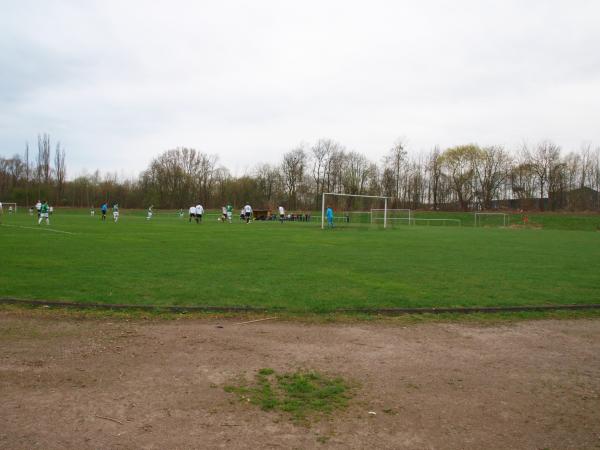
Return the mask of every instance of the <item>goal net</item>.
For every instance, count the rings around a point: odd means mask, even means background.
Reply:
[[[391,225],[389,224],[387,211],[388,197],[352,194],[328,193],[323,193],[322,197],[321,214],[318,218],[321,223],[321,228],[325,228],[332,225],[335,227],[362,227],[366,228],[375,226],[385,228]],[[372,210],[380,210],[376,221],[372,220]],[[327,212],[330,207],[333,212],[332,222],[330,223],[327,216]]]
[[[386,209],[376,208],[370,210],[371,216],[371,224],[381,224],[384,222],[386,222],[387,227],[395,227],[405,225],[411,225],[412,216],[410,209]]]
[[[474,213],[475,222],[474,224],[477,228],[478,226],[495,227],[507,227],[510,223],[510,215],[503,213]]]

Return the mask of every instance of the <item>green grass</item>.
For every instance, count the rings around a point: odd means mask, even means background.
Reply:
[[[263,368],[257,372],[254,382],[250,384],[241,379],[234,385],[228,385],[224,387],[225,392],[237,394],[239,399],[261,407],[262,410],[268,411],[272,410],[289,413],[295,421],[305,421],[311,418],[329,414],[336,410],[346,407],[351,394],[348,383],[339,377],[329,378],[317,372],[300,370],[292,373],[278,374],[271,368]]]
[[[328,312],[341,308],[476,306],[600,303],[600,279],[598,268],[600,257],[600,233],[594,231],[600,223],[599,215],[570,216],[558,214],[530,215],[530,222],[544,222],[542,229],[518,229],[429,226],[401,227],[386,230],[371,226],[343,227],[324,231],[314,224],[284,223],[220,224],[213,215],[202,225],[190,224],[172,214],[157,214],[151,222],[144,220],[145,213],[124,211],[118,224],[90,217],[85,211],[59,211],[53,216],[50,228],[76,234],[61,234],[47,231],[26,214],[4,215],[0,233],[0,297],[88,302],[169,305],[253,306],[268,308],[282,308],[295,313]],[[437,213],[438,218],[473,217],[469,214]]]

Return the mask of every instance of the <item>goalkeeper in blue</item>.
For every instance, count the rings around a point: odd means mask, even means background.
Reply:
[[[333,228],[334,226],[334,222],[333,224],[334,219],[334,215],[333,210],[331,207],[328,207],[326,213],[327,220],[327,224],[328,228]]]

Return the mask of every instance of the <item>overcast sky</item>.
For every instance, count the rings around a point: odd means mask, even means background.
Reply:
[[[219,156],[220,162],[238,174],[253,168],[259,162],[278,162],[282,154],[300,143],[329,137],[378,161],[398,137],[405,137],[412,152],[467,143],[502,144],[512,149],[524,141],[554,140],[566,150],[577,149],[585,140],[600,146],[600,2],[596,0],[396,1],[303,0],[195,1],[46,1],[3,0],[0,17],[0,156],[22,152],[26,141],[35,146],[36,134],[46,132],[65,146],[70,175],[97,168],[132,175],[145,168],[151,159],[164,150],[184,145]]]

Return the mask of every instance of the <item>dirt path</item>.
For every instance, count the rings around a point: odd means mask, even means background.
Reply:
[[[138,321],[77,319],[0,311],[0,448],[153,448],[369,448],[446,449],[482,448],[567,449],[600,448],[600,320],[522,322],[503,326],[482,326],[462,324],[434,324],[402,326],[380,324],[314,325],[271,321],[235,326],[233,320]],[[250,376],[263,366],[285,371],[307,368],[345,377],[361,384],[348,409],[308,427],[296,425],[278,413],[267,413],[241,402],[223,391],[223,385],[240,374]]]

